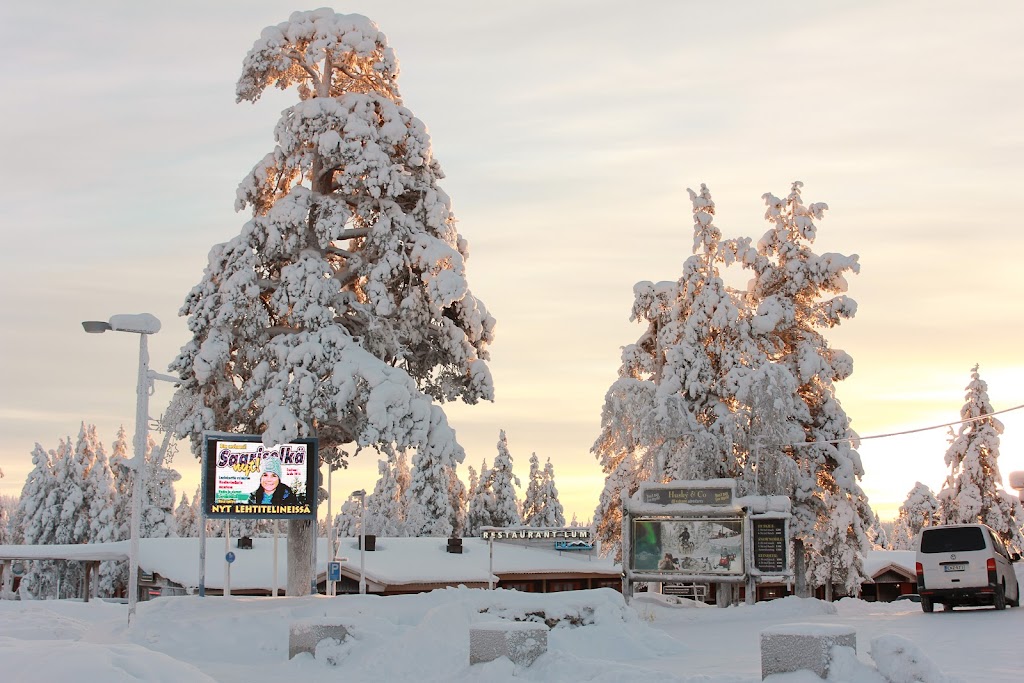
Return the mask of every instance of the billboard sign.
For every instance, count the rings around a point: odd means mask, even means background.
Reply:
[[[723,487],[671,487],[645,488],[642,493],[642,502],[651,503],[666,505],[673,504],[704,505],[730,505],[733,501],[733,492],[731,488]]]
[[[301,439],[271,448],[264,447],[261,436],[219,433],[205,435],[203,471],[203,508],[205,516],[216,518],[248,518],[313,519],[315,507],[313,503],[318,483],[318,443],[316,439]]]
[[[744,519],[740,517],[706,518],[687,518],[673,517],[669,518],[633,518],[633,534],[631,546],[630,569],[635,572],[694,575],[744,575],[743,540]]]

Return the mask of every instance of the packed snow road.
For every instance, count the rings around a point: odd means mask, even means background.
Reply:
[[[167,597],[140,604],[135,625],[126,627],[126,606],[96,601],[0,601],[0,656],[6,681],[233,681],[278,683],[282,680],[328,681],[547,682],[586,681],[605,683],[654,680],[687,683],[756,683],[761,681],[760,632],[783,624],[840,625],[856,630],[857,655],[836,668],[830,680],[851,683],[1016,683],[1024,678],[1024,609],[978,609],[924,614],[916,602],[872,603],[847,598],[836,603],[791,597],[755,605],[722,608],[637,597],[629,607],[613,589],[545,594],[458,588],[398,597],[363,596],[284,598]],[[516,667],[507,658],[469,666],[469,626],[485,620],[543,618],[555,624],[549,633],[548,650],[528,668]],[[315,657],[304,653],[288,660],[288,631],[293,620],[334,619],[349,626],[352,637],[341,644],[323,640]],[[819,679],[806,671],[770,677],[770,683],[805,683]]]

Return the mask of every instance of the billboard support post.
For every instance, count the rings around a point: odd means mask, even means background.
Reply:
[[[225,559],[224,580],[225,582],[223,594],[225,596],[230,596],[230,568],[231,563]],[[230,552],[230,519],[224,519],[225,557],[226,558]]]
[[[279,584],[278,575],[278,548],[279,526],[279,522],[274,519],[273,524],[273,596],[278,597],[278,588]]]

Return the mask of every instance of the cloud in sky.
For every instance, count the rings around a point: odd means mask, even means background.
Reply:
[[[1024,183],[1021,6],[1011,2],[740,3],[528,1],[501,7],[455,0],[429,3],[387,1],[343,8],[375,19],[401,59],[404,103],[429,127],[462,234],[470,241],[469,283],[499,321],[492,365],[498,395],[494,405],[446,408],[474,467],[494,457],[499,429],[505,429],[521,477],[533,451],[555,463],[557,475],[573,482],[568,508],[589,519],[603,478],[588,450],[598,432],[601,403],[619,364],[619,349],[641,333],[628,319],[635,281],[677,279],[693,236],[686,188],[708,183],[719,209],[716,222],[727,236],[759,236],[764,231],[762,193],[785,194],[792,180],[805,180],[805,198],[831,205],[821,224],[817,250],[860,254],[862,272],[850,280],[859,315],[828,336],[855,358],[855,373],[838,391],[860,434],[876,433],[956,418],[972,364],[979,363],[997,409],[1024,403],[1020,372],[1019,189]],[[137,341],[129,335],[84,336],[79,321],[148,310],[165,323],[150,345],[154,368],[170,361],[189,337],[177,310],[202,273],[209,247],[236,235],[247,216],[233,212],[235,185],[272,146],[273,125],[295,94],[271,92],[254,105],[233,102],[241,60],[262,29],[303,8],[284,2],[81,3],[66,1],[0,8],[6,60],[0,76],[2,231],[9,247],[0,253],[2,367],[0,494],[19,491],[36,440],[50,448],[84,421],[97,423],[108,446],[121,423],[132,429]],[[865,486],[875,505],[898,506],[917,478],[935,489],[941,484],[943,439],[906,437],[901,446],[864,442]],[[345,474],[354,488],[373,485],[375,457],[362,455]],[[198,469],[184,454],[176,461],[191,494]],[[1004,445],[1002,470],[1024,469],[1024,457]],[[1013,444],[1017,419],[1010,417],[1003,444]]]

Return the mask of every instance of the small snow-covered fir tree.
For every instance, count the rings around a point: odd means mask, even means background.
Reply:
[[[89,543],[106,543],[120,540],[120,524],[116,516],[118,511],[116,500],[118,494],[114,475],[105,449],[97,437],[95,426],[91,425],[88,428],[92,440],[95,444],[95,457],[88,473],[85,487],[89,503]],[[120,594],[123,588],[117,581],[119,561],[105,561],[100,564],[98,580],[98,595],[114,597]]]
[[[492,526],[516,526],[522,524],[519,512],[518,498],[515,488],[520,486],[519,478],[513,473],[512,457],[509,450],[505,432],[501,429],[497,446],[498,453],[495,457],[490,473],[491,487],[494,497],[494,508],[492,520]]]
[[[114,501],[116,494],[116,489],[114,477],[105,448],[96,436],[96,429],[93,424],[88,427],[91,439],[95,446],[93,461],[87,475],[86,488],[89,505],[89,542],[96,543],[112,542],[118,540],[118,524],[114,516],[115,512]]]
[[[361,502],[357,499],[349,497],[342,505],[339,512],[335,518],[334,523],[335,532],[338,538],[345,538],[356,537],[360,535],[360,520],[363,513]],[[366,531],[370,533],[368,526]]]
[[[565,521],[563,507],[558,498],[558,493],[554,478],[554,469],[549,457],[542,470],[539,466],[539,461],[535,453],[531,456],[530,465],[530,480],[523,506],[523,524],[528,526],[549,528],[565,526]]]
[[[873,518],[871,526],[865,531],[872,550],[889,550],[889,542],[886,532],[878,515],[877,511],[873,511]]]
[[[173,484],[182,477],[177,471],[165,466],[165,455],[164,450],[169,442],[165,441],[163,446],[159,446],[150,435],[147,446],[146,457],[146,465],[147,469],[142,504],[142,514],[140,522],[140,536],[144,538],[162,538],[174,536],[176,532],[176,524],[174,518],[174,509],[175,501]]]
[[[403,536],[406,516],[406,502],[405,491],[402,487],[401,472],[406,455],[400,451],[390,453],[387,459],[378,460],[379,476],[372,494],[366,498],[366,523],[367,533],[388,537]],[[408,468],[405,464],[405,485],[408,486]]]
[[[175,510],[175,528],[177,537],[198,537],[200,534],[199,521],[196,515],[196,509],[189,500],[186,493],[182,492],[181,498],[179,503]]]
[[[114,491],[111,502],[110,523],[112,527],[111,541],[127,540],[130,536],[130,521],[133,471],[127,466],[130,444],[123,424],[118,430],[108,461],[113,478]],[[100,591],[102,595],[118,596],[123,594],[128,584],[128,561],[107,561],[100,564]]]
[[[16,512],[18,500],[12,496],[0,496],[0,545],[10,544],[14,544],[16,536],[14,528],[16,517]]]
[[[95,453],[99,446],[94,429],[89,430],[83,422],[73,448],[70,437],[57,449],[58,457],[55,464],[57,503],[59,507],[59,520],[55,539],[58,544],[81,544],[89,542],[91,533],[90,508],[90,496],[93,492],[89,490],[87,482],[88,473],[95,459]],[[59,597],[72,597],[78,594],[84,577],[84,568],[79,562],[58,562],[57,570],[61,588]]]
[[[529,526],[541,526],[533,522],[535,517],[539,517],[541,489],[543,484],[543,472],[540,467],[539,459],[534,451],[531,455],[529,462],[530,466],[528,478],[528,483],[522,505],[522,521],[524,525]]]
[[[543,475],[543,485],[540,498],[541,522],[539,526],[548,527],[565,527],[564,510],[558,496],[558,492],[555,482],[554,468],[549,457],[545,464]]]
[[[468,287],[465,267],[469,247],[457,230],[449,198],[438,184],[444,175],[433,155],[425,125],[403,106],[397,87],[398,62],[383,33],[367,18],[323,9],[293,13],[286,22],[265,29],[245,58],[236,92],[238,100],[257,101],[267,87],[296,87],[300,101],[284,111],[276,131],[277,146],[257,164],[238,189],[236,207],[251,208],[253,216],[236,238],[213,248],[203,279],[192,291],[183,308],[193,337],[172,365],[182,379],[180,391],[200,400],[178,425],[180,435],[193,435],[195,455],[200,456],[199,436],[206,428],[263,434],[266,445],[284,443],[298,436],[317,436],[328,465],[343,466],[347,457],[344,445],[416,448],[415,474],[409,488],[409,533],[446,535],[451,531],[448,474],[465,457],[442,411],[433,401],[462,400],[470,404],[494,398],[487,348],[493,338],[494,320]],[[308,593],[311,576],[308,521],[289,522],[289,595]]]
[[[467,524],[467,512],[469,496],[469,491],[458,476],[454,468],[449,468],[448,473],[449,481],[450,521],[452,528],[451,535],[455,537],[461,537],[465,532]]]
[[[891,544],[892,550],[914,550],[914,540],[924,527],[931,526],[939,523],[939,502],[929,487],[920,482],[916,482],[914,486],[908,493],[904,503],[900,506],[894,526]]]
[[[496,503],[493,491],[493,475],[485,459],[481,465],[479,478],[470,466],[470,480],[472,485],[470,489],[467,510],[467,536],[478,536],[483,526],[497,526],[494,522],[494,511]]]
[[[17,513],[21,526],[20,534],[25,544],[54,544],[59,523],[59,514],[55,467],[56,451],[47,451],[37,442],[31,454],[33,466],[26,478],[21,494]],[[56,574],[53,561],[35,561],[30,563],[21,583],[30,595],[39,598],[54,596],[56,588]]]
[[[960,412],[962,423],[950,441],[950,445],[945,455],[945,463],[951,469],[945,485],[938,495],[941,519],[947,524],[984,523],[993,529],[1007,546],[1018,552],[1024,548],[1024,538],[1021,531],[1024,515],[1019,499],[1004,491],[998,465],[1000,436],[1003,431],[1003,424],[992,415],[993,411],[987,392],[987,383],[980,378],[979,369],[976,364],[971,370],[971,380],[966,388],[965,403]]]

